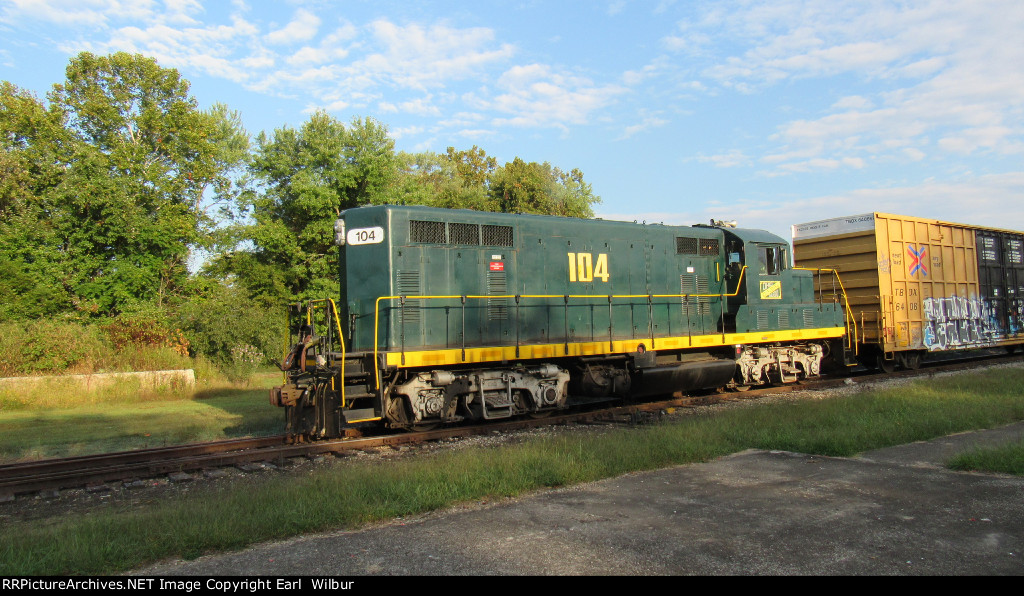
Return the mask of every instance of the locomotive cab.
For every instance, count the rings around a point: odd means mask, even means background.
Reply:
[[[773,382],[791,382],[800,378],[819,374],[822,360],[829,342],[801,342],[802,337],[812,338],[820,335],[820,330],[843,325],[842,311],[835,301],[823,301],[816,293],[813,272],[794,268],[791,264],[789,244],[780,237],[761,230],[739,229],[726,229],[727,275],[731,292],[725,327],[745,342],[737,347],[737,384],[742,386]],[[777,341],[783,338],[796,341]]]

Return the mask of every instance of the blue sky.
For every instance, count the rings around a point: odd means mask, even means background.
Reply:
[[[220,101],[240,112],[250,134],[302,124],[313,110],[322,108],[343,121],[368,115],[387,125],[400,151],[441,151],[478,145],[503,163],[516,157],[581,170],[603,201],[595,211],[605,218],[684,224],[730,219],[788,237],[790,224],[877,211],[1024,231],[1024,3],[1019,0],[873,1],[701,1],[664,0],[433,2],[290,0],[0,0],[0,77],[44,97],[77,52],[140,52],[182,72],[201,107]]]

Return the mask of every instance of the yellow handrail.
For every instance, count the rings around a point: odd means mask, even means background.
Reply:
[[[846,325],[848,332],[851,326],[853,330],[852,335],[853,339],[852,343],[855,355],[859,352],[858,348],[859,342],[857,324],[849,304],[849,299],[840,275],[836,269],[794,267],[794,269],[799,270],[811,271],[817,273],[819,277],[822,272],[831,272],[838,282],[842,294],[846,315]],[[818,292],[824,293],[823,287]]]
[[[336,326],[338,341],[341,347],[342,358],[341,361],[341,406],[346,407],[345,374],[346,348],[335,301],[331,298],[313,300],[307,303],[306,315],[308,324],[312,324],[312,312],[321,303],[326,303],[330,308],[330,312],[327,313],[328,321],[332,315]]]

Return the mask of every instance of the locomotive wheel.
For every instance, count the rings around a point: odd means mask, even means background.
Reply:
[[[896,360],[886,360],[883,354],[879,353],[876,358],[876,367],[883,372],[888,374],[894,372],[896,368]]]
[[[410,422],[411,417],[407,403],[407,398],[403,395],[399,395],[391,398],[389,402],[387,415],[394,425],[408,430],[414,432],[427,432],[435,429],[440,426],[441,422],[414,424]]]
[[[414,432],[426,432],[434,430],[438,428],[442,424],[439,422],[434,423],[424,424],[418,424],[412,425],[408,428]]]
[[[531,412],[527,415],[533,419],[542,419],[550,417],[554,412],[554,410],[545,410],[547,411]]]

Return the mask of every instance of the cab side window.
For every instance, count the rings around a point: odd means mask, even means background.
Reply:
[[[764,275],[778,275],[785,267],[785,262],[786,252],[784,247],[780,246],[758,246],[759,274]]]

